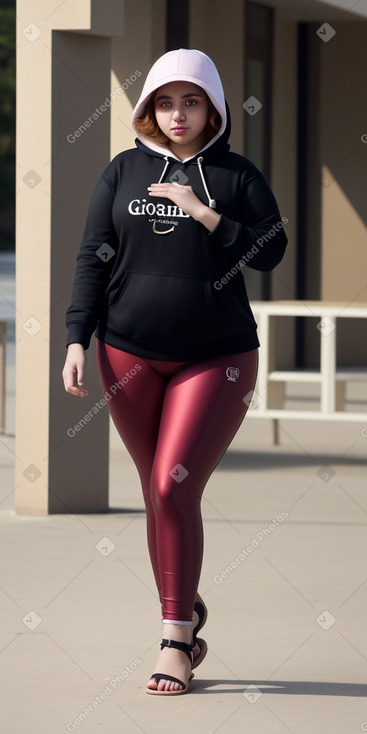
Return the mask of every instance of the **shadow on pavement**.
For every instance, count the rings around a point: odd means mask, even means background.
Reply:
[[[239,692],[244,693],[239,689],[251,686],[256,686],[262,694],[276,694],[297,695],[367,697],[367,685],[335,682],[284,681],[244,680],[235,680],[221,679],[217,680],[203,679],[194,679],[189,686],[192,691],[200,689],[200,693],[209,694],[228,693]],[[251,697],[251,690],[247,693]],[[213,690],[206,690],[212,688],[213,686]],[[249,700],[250,703],[254,702]]]
[[[338,458],[336,454],[332,454],[322,453],[313,455],[304,453],[292,453],[284,451],[279,454],[279,447],[276,447],[275,451],[254,451],[228,450],[222,458],[216,468],[216,471],[238,471],[242,469],[253,470],[264,470],[277,468],[310,467],[323,465],[340,466],[366,466],[366,457],[350,457],[346,456]]]

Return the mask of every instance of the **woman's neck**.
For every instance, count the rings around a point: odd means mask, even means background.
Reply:
[[[183,161],[194,156],[205,146],[208,141],[207,136],[204,134],[198,138],[187,145],[178,144],[170,141],[170,149],[174,154],[178,158]]]

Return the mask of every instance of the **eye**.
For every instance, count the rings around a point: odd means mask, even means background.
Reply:
[[[197,100],[192,99],[188,99],[186,102],[186,105],[189,106],[193,106],[197,104]]]

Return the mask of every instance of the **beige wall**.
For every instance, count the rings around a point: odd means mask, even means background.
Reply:
[[[205,0],[190,0],[190,26],[189,47],[199,49],[211,57],[216,65],[221,78],[231,113],[232,130],[230,139],[231,149],[243,155],[244,137],[244,111],[242,106],[244,101],[244,2],[240,0],[231,0],[229,12],[227,12],[222,0],[213,0],[209,3]]]
[[[149,2],[144,2],[144,22],[142,22],[142,5],[131,0],[126,0],[124,4],[124,33],[123,38],[114,36],[111,40],[111,90],[126,84],[126,78],[137,76],[137,79],[127,86],[123,94],[117,96],[111,108],[111,159],[121,151],[134,147],[135,134],[131,126],[131,118],[133,109],[140,95],[147,73],[152,65],[165,51],[165,0],[155,0],[154,5]],[[136,75],[136,70],[140,75]]]
[[[367,104],[366,85],[367,51],[366,40],[367,22],[335,22],[331,23],[337,34],[327,43],[322,43],[316,34],[317,24],[310,25],[309,32],[310,55],[309,78],[309,118],[307,204],[307,298],[346,303],[367,303],[367,235],[366,231],[367,213],[365,202],[367,186],[367,143],[362,142],[361,136],[367,133]],[[338,364],[348,366],[362,366],[367,360],[366,326],[363,320],[340,320],[338,324]],[[309,366],[317,365],[319,360],[319,339],[315,328],[317,321],[306,326],[307,361]]]
[[[367,97],[366,88],[367,50],[367,22],[355,22],[335,23],[336,36],[327,44],[321,46],[320,108],[320,156],[326,183],[321,192],[321,225],[322,247],[321,276],[321,297],[326,300],[356,300],[367,303],[367,241],[366,234],[367,212],[366,203],[367,181],[367,143],[362,143],[361,134],[365,134],[367,142]]]
[[[367,303],[367,210],[366,203],[367,181],[367,105],[366,82],[367,56],[367,21],[340,24],[341,43],[330,49],[330,55],[323,49],[323,63],[322,86],[324,100],[321,128],[324,169],[331,185],[323,189],[322,204],[322,298],[326,300],[337,300]],[[367,361],[366,321],[361,320],[339,320],[338,335],[338,363],[362,367]],[[334,119],[338,121],[337,129],[333,124]],[[334,24],[338,34],[340,25]],[[360,139],[363,134],[365,143]]]

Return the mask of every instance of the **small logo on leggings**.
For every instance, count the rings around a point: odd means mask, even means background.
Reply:
[[[226,371],[226,375],[228,380],[231,381],[236,382],[239,376],[240,372],[238,368],[232,367],[228,367]]]
[[[188,475],[189,472],[187,470],[183,465],[179,464],[178,464],[173,467],[169,473],[172,478],[178,483],[182,482]]]

